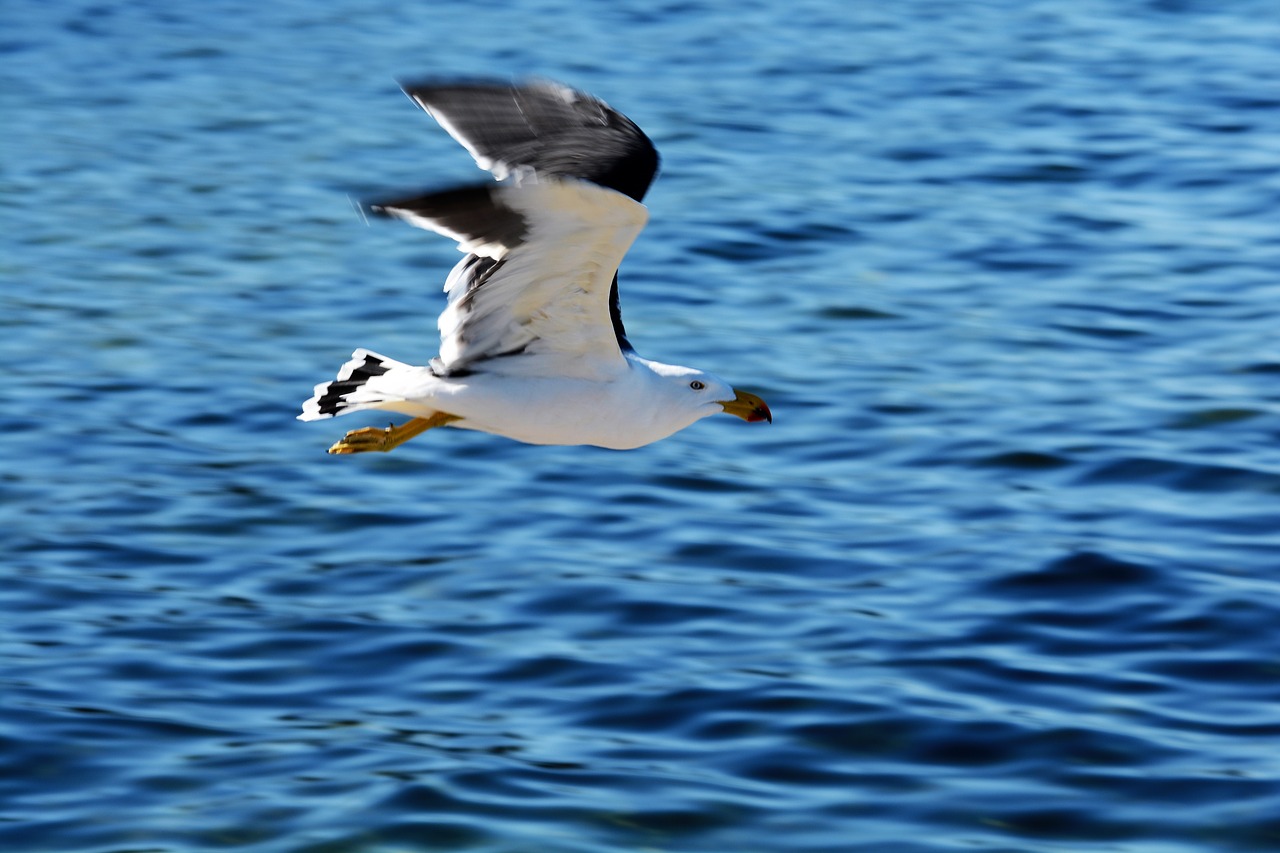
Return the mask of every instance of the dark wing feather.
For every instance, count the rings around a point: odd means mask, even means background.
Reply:
[[[405,85],[403,90],[473,154],[479,164],[500,179],[523,168],[548,176],[588,180],[641,201],[657,172],[659,157],[652,143],[636,124],[593,96],[552,82],[535,82],[516,86],[490,83],[435,84],[427,83]]]
[[[529,225],[525,217],[502,202],[497,184],[470,186],[371,203],[367,207],[370,213],[401,218],[417,226],[449,236],[463,245],[500,247],[508,251],[521,245],[527,237]]]

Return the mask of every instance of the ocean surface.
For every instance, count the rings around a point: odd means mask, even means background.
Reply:
[[[1280,850],[1280,22],[1273,2],[1086,0],[687,2],[284,0],[280,2],[14,2],[0,4],[0,703],[0,849],[10,853],[613,853],[943,853],[947,851],[1161,853]],[[323,451],[346,430],[385,419],[298,423],[299,404],[360,345],[418,363],[434,356],[441,283],[458,255],[449,240],[359,215],[354,198],[483,180],[466,153],[398,91],[397,78],[548,76],[594,92],[645,127],[665,157],[647,229],[623,266],[623,311],[640,353],[711,370],[770,401],[772,426],[716,417],[640,451],[534,447],[465,431],[435,431],[390,454],[340,458]]]

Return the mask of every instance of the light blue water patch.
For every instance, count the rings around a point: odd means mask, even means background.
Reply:
[[[1280,848],[1280,443],[1280,95],[1280,27],[1268,3],[1076,2],[690,4],[241,2],[8,4],[0,9],[0,357],[9,369],[1,413],[0,846],[7,851],[723,851],[1260,851]],[[341,430],[377,421],[299,424],[298,405],[360,345],[417,363],[434,356],[441,283],[457,255],[448,241],[389,222],[364,223],[353,199],[480,178],[467,155],[397,90],[396,78],[533,75],[556,78],[601,95],[650,133],[664,157],[647,228],[623,266],[623,304],[631,339],[644,355],[710,369],[770,401],[773,426],[715,418],[637,452],[529,446],[443,429],[378,458],[325,456]]]

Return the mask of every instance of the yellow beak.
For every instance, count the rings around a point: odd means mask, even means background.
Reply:
[[[719,401],[726,413],[734,415],[746,421],[751,422],[765,421],[772,422],[772,416],[768,406],[759,396],[733,388],[736,396],[732,401]]]

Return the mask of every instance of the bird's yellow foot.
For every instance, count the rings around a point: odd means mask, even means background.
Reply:
[[[328,448],[329,454],[351,454],[364,452],[377,451],[386,452],[396,445],[391,442],[395,426],[389,426],[384,429],[373,427],[368,427],[350,431],[341,439]]]
[[[350,454],[376,451],[387,452],[427,430],[458,420],[457,416],[439,412],[427,418],[415,418],[401,425],[391,425],[385,428],[367,427],[350,431],[341,439],[328,449],[329,454]]]

